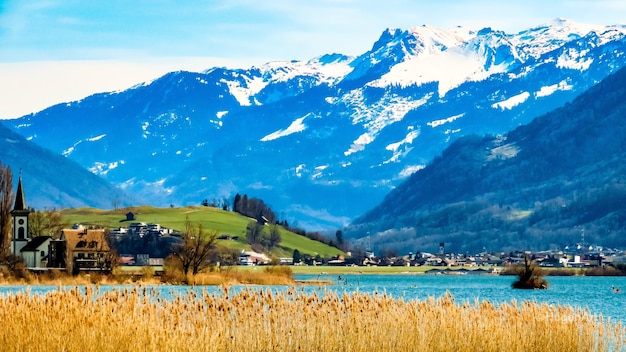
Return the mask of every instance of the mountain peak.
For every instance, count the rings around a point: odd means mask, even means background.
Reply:
[[[373,45],[371,51],[373,52],[379,49],[401,35],[403,31],[401,29],[397,28],[391,29],[393,28],[387,28],[387,29],[383,31],[383,32],[379,38]]]

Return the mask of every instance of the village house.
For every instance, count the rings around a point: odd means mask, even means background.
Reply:
[[[244,251],[242,250],[240,254],[239,265],[250,266],[255,265],[268,264],[271,259],[264,254],[251,251]]]
[[[98,271],[105,272],[110,270],[111,264],[108,256],[110,249],[106,239],[104,229],[63,229],[60,240],[65,242],[66,259],[67,258],[72,260],[66,260],[66,267],[68,271],[75,274],[84,271]]]
[[[25,266],[29,268],[36,269],[40,269],[48,267],[49,249],[52,237],[48,236],[39,236],[31,239],[21,250],[21,255],[24,261]]]

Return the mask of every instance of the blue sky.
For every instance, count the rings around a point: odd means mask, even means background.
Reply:
[[[225,1],[115,0],[0,0],[0,118],[12,118],[40,110],[52,104],[78,99],[97,92],[128,88],[137,83],[155,78],[167,72],[180,69],[200,71],[214,66],[247,67],[275,60],[306,60],[327,53],[338,52],[350,55],[357,55],[367,51],[385,28],[407,28],[424,24],[447,28],[459,25],[476,29],[487,27],[515,32],[562,17],[578,22],[593,24],[626,24],[626,5],[624,1],[533,0],[529,1],[483,0],[464,1],[456,0],[385,0],[311,0],[307,1],[287,0],[258,1],[238,0]]]

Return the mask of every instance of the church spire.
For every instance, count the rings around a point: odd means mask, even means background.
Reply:
[[[22,185],[21,171],[20,169],[20,173],[16,195],[14,207],[13,211],[23,211],[27,210],[26,205],[25,198]]]

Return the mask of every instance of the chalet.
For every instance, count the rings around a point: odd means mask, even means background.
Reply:
[[[241,251],[239,261],[239,265],[245,265],[249,266],[253,265],[266,264],[270,262],[270,258],[264,254],[251,251]]]
[[[76,273],[87,271],[98,271],[105,272],[110,270],[109,254],[110,250],[109,246],[106,240],[104,229],[85,229],[81,230],[63,229],[61,236],[61,240],[65,242],[66,250],[66,266],[69,272]]]

